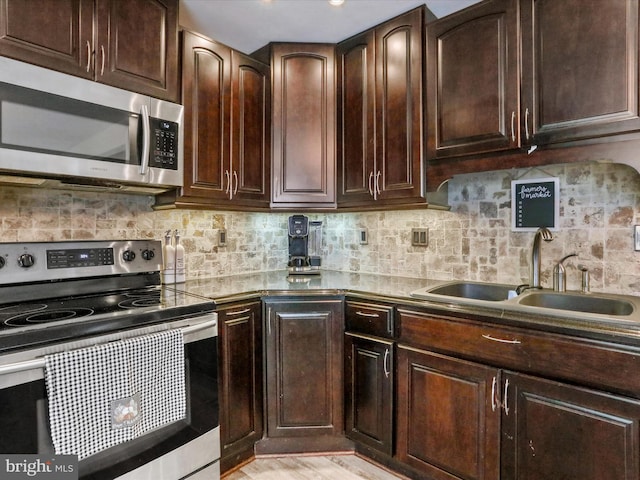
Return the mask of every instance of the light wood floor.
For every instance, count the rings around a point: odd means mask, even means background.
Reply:
[[[238,470],[223,476],[223,480],[397,480],[406,478],[389,472],[355,455],[325,455],[323,456],[293,456],[258,458],[247,464]]]

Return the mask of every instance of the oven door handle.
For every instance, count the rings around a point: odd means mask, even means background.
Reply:
[[[28,360],[4,365],[0,365],[0,376],[8,374],[31,370],[41,369],[45,367],[45,360],[43,356],[32,360]],[[191,334],[217,325],[217,318],[194,325],[191,325],[181,328],[183,335]]]

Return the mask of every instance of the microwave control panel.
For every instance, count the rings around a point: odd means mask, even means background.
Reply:
[[[178,123],[159,119],[151,117],[150,120],[151,138],[149,166],[174,170],[178,170]]]

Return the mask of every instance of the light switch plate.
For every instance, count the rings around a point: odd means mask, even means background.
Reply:
[[[634,239],[635,251],[640,251],[640,225],[635,225],[634,234]]]

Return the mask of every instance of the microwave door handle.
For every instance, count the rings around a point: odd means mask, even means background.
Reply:
[[[140,111],[140,120],[142,123],[142,129],[143,133],[142,138],[142,142],[140,168],[140,174],[145,176],[148,172],[149,162],[150,136],[150,128],[149,111],[147,105],[142,105]]]

